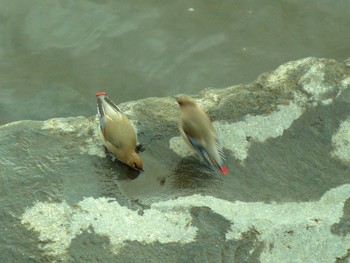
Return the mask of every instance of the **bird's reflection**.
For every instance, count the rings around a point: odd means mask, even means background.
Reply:
[[[142,172],[138,170],[133,169],[127,165],[123,163],[117,159],[113,159],[108,158],[108,162],[110,167],[116,171],[116,176],[117,180],[135,180]]]
[[[126,200],[123,194],[119,188],[118,182],[123,181],[131,180],[135,180],[142,172],[136,170],[124,164],[117,160],[112,160],[109,158],[104,158],[97,161],[93,163],[96,168],[96,172],[98,179],[102,184],[101,191],[101,195],[108,197],[116,198],[119,200]]]
[[[204,189],[208,189],[212,187],[221,182],[221,177],[209,166],[204,163],[198,161],[198,160],[195,156],[192,156],[181,159],[172,171],[169,177],[172,187],[178,189],[193,189],[194,193],[199,192]]]

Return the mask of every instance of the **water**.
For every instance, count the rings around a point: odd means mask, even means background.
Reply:
[[[50,2],[38,0],[28,2],[0,0],[0,113],[0,124],[26,119],[43,120],[53,117],[88,116],[95,114],[95,92],[102,89],[107,90],[114,101],[121,102],[155,96],[171,96],[179,93],[194,94],[207,87],[221,88],[254,80],[259,74],[273,69],[284,62],[310,56],[333,58],[342,61],[349,57],[350,51],[348,30],[350,1],[336,1],[258,0],[222,1],[218,2],[202,1],[126,1],[98,0],[60,1]]]

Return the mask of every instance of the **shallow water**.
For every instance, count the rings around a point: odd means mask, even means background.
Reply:
[[[0,124],[23,119],[45,120],[51,117],[88,116],[95,114],[95,92],[102,89],[107,90],[115,102],[121,102],[154,96],[171,96],[179,93],[194,94],[207,87],[221,88],[254,80],[259,74],[270,70],[287,61],[312,56],[333,58],[342,61],[350,56],[348,26],[350,20],[348,13],[350,1],[306,1],[287,0],[277,1],[265,0],[205,2],[201,1],[185,1],[167,2],[156,0],[144,2],[138,1],[87,0],[50,2],[38,0],[28,2],[0,0],[0,113]]]

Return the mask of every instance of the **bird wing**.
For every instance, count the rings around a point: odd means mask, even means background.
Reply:
[[[108,116],[105,116],[104,120],[107,128],[104,129],[103,132],[104,137],[106,142],[107,144],[107,142],[116,148],[119,149],[123,146],[121,144],[122,140],[122,135],[120,131],[121,127],[121,123],[119,121],[118,123],[116,122]]]
[[[107,97],[105,96],[101,96],[97,98],[97,110],[99,118],[100,127],[103,134],[106,138],[108,132],[106,128],[108,125],[108,130],[112,131],[110,130],[117,131],[115,130],[119,127],[112,127],[117,125],[113,123],[119,123],[125,121],[126,117],[119,107],[112,101]]]
[[[104,98],[104,99],[106,102],[114,111],[115,112],[119,114],[124,115],[124,114],[120,108],[111,100],[107,97]]]
[[[193,147],[203,158],[206,161],[210,164],[212,164],[211,161],[209,153],[207,151],[202,145],[199,141],[192,137],[187,133],[184,131],[185,134],[189,141]]]
[[[103,134],[104,136],[105,126],[105,119],[104,121],[105,112],[103,107],[102,102],[100,98],[98,98],[97,101],[97,109],[99,120],[100,127],[101,131]]]

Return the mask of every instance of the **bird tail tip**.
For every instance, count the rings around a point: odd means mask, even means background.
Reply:
[[[223,165],[225,166],[221,166],[220,169],[221,173],[226,176],[230,175],[229,174],[229,171],[227,165]]]
[[[99,92],[96,92],[96,97],[103,95],[107,95],[107,92],[103,91]]]

